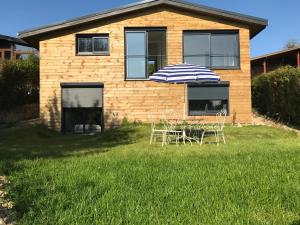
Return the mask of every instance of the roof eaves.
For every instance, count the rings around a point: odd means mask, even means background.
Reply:
[[[220,16],[228,17],[229,15],[236,19],[243,19],[244,21],[246,20],[250,22],[256,23],[260,23],[262,25],[268,25],[268,20],[263,18],[257,17],[252,16],[244,14],[220,9],[203,5],[197,3],[193,3],[182,0],[167,0],[170,2],[175,2],[180,4],[185,5],[193,6],[199,9],[203,9],[205,12],[209,13],[216,14],[217,11]]]
[[[272,53],[266,54],[259,56],[251,58],[251,61],[254,61],[266,58],[271,57],[282,54],[287,53],[298,50],[300,50],[300,46],[299,46],[289,49],[278,51]]]
[[[64,26],[62,25],[68,26],[68,24],[72,24],[70,25],[73,26],[87,22],[91,22],[91,21],[100,19],[103,17],[116,15],[120,13],[124,13],[132,10],[128,10],[134,7],[140,6],[147,5],[151,3],[153,4],[155,2],[159,3],[165,1],[163,0],[144,0],[142,1],[141,1],[129,4],[116,8],[110,9],[95,13],[83,16],[77,17],[72,19],[66,20],[43,26],[41,26],[34,28],[20,31],[17,35],[21,38],[24,38],[28,36],[31,36],[31,33],[36,32],[40,33],[44,33],[44,31],[50,29],[48,28],[53,28],[59,26]]]
[[[113,9],[107,10],[100,12],[72,19],[49,25],[22,31],[18,34],[20,38],[24,38],[53,31],[59,29],[70,27],[90,22],[108,17],[130,12],[161,4],[166,4],[172,6],[179,7],[197,12],[201,12],[216,16],[216,15],[222,17],[239,21],[246,23],[262,26],[255,33],[252,37],[254,36],[266,27],[268,23],[266,19],[250,16],[242,14],[219,9],[214,8],[194,3],[192,3],[180,0],[144,0],[137,2],[133,3]]]
[[[15,37],[4,35],[0,34],[0,40],[3,40],[13,43],[25,46],[30,46],[30,44],[29,44],[23,40]]]

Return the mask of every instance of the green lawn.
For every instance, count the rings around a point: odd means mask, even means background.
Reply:
[[[56,225],[131,224],[209,224],[213,225],[228,224],[277,224],[300,225],[300,138],[293,132],[261,126],[251,126],[240,128],[227,127],[225,131],[228,141],[228,145],[181,146],[168,146],[163,148],[158,144],[150,146],[148,142],[149,127],[144,125],[127,125],[121,128],[102,134],[91,136],[62,135],[41,126],[15,129],[0,130],[0,174],[6,174],[11,181],[9,194],[15,203],[15,210],[17,210],[18,224],[31,225]]]

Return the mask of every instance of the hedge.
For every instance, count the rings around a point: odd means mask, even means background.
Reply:
[[[284,122],[296,125],[300,125],[300,70],[292,67],[288,66],[287,67],[283,67],[271,72],[255,77],[252,82],[252,92],[253,104],[254,108],[256,108],[258,112],[278,120]]]
[[[0,75],[0,110],[5,110],[13,108],[27,104],[38,103],[39,97],[39,57],[32,55],[24,60],[11,60],[3,61],[1,66]]]

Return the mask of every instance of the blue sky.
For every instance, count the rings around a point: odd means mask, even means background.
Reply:
[[[251,56],[255,56],[274,51],[281,50],[285,44],[290,39],[295,39],[300,41],[300,14],[299,12],[300,4],[299,0],[212,0],[189,0],[189,1],[226,10],[238,12],[268,19],[269,21],[269,26],[251,41]],[[1,1],[1,3],[1,9],[0,20],[0,33],[15,36],[18,31],[38,26],[45,25],[80,16],[130,3],[135,1],[129,0],[113,0],[109,1],[99,0],[53,0],[49,1],[33,0],[28,0],[24,1],[18,0]]]

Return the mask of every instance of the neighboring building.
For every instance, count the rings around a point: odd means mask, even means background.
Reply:
[[[252,76],[254,76],[273,71],[282,66],[290,65],[291,66],[298,68],[300,68],[300,46],[297,47],[280,51],[260,56],[252,58],[251,61],[251,72]]]
[[[187,101],[185,112],[187,120],[198,120],[214,121],[216,112],[225,108],[228,112],[228,122],[252,123],[251,96],[250,50],[250,39],[267,27],[267,20],[176,0],[148,0],[129,5],[116,9],[90,15],[55,24],[21,32],[18,36],[40,50],[40,106],[41,118],[48,124],[56,128],[60,128],[64,131],[71,131],[82,129],[83,124],[101,125],[99,118],[104,118],[104,123],[109,126],[119,124],[125,117],[130,121],[148,121],[148,115],[152,115],[158,119],[163,111],[171,108],[177,116],[183,116],[183,107]],[[199,85],[195,91],[199,94],[192,97],[184,94],[186,90],[185,85],[158,83],[147,80],[150,75],[167,64],[192,63],[202,65],[211,68],[220,75],[223,82],[213,85]],[[87,130],[92,126],[86,126]]]
[[[31,48],[30,44],[29,44],[22,40],[21,39],[0,34],[0,60],[7,59],[5,60],[18,59],[25,57],[30,54],[34,54],[35,53],[33,48]]]

